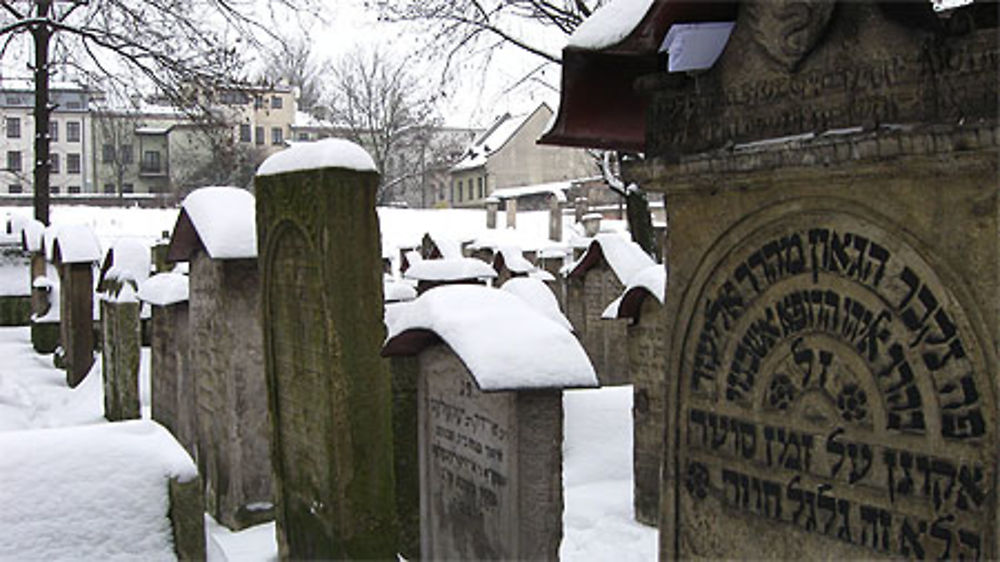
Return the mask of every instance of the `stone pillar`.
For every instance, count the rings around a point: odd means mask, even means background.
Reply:
[[[267,393],[263,362],[259,279],[257,259],[213,259],[199,249],[190,260],[190,359],[197,405],[197,462],[205,484],[206,510],[225,526],[238,530],[273,518],[272,476],[269,455]]]
[[[47,270],[47,264],[43,252],[32,252],[30,259],[30,268],[29,272],[31,292],[31,310],[33,315],[40,316],[44,315],[48,310],[50,305],[47,292],[44,288],[35,287],[34,282],[37,278],[46,276]]]
[[[485,201],[486,205],[486,225],[488,229],[496,229],[497,216],[499,204],[499,200],[491,197]]]
[[[336,138],[282,150],[263,163],[256,179],[258,245],[260,249],[267,376],[272,422],[279,553],[282,558],[395,559],[398,550],[393,455],[392,401],[388,364],[379,356],[384,333],[379,229],[375,206],[378,175],[370,158],[359,146]],[[320,154],[327,167],[303,170],[290,162],[316,162]],[[355,156],[350,169],[338,166],[346,153]],[[356,171],[358,160],[369,163],[365,171]],[[301,150],[314,153],[298,161]]]
[[[102,375],[104,391],[104,416],[110,421],[119,421],[129,419],[137,419],[141,417],[139,393],[140,339],[140,323],[139,319],[140,303],[136,301],[122,301],[118,302],[101,300],[101,322],[103,338],[102,355]]]
[[[643,299],[638,318],[627,327],[627,353],[630,373],[634,387],[633,412],[633,470],[635,518],[642,523],[653,526],[658,526],[660,513],[660,474],[662,458],[665,408],[664,404],[666,359],[661,352],[665,344],[664,331],[663,306],[651,295]]]
[[[585,214],[589,211],[589,200],[585,197],[577,197],[574,201],[574,217],[575,223],[581,223]]]
[[[506,211],[506,228],[516,228],[517,206],[517,198],[509,198],[505,199]]]
[[[554,195],[549,198],[549,207],[550,211],[549,222],[549,239],[553,241],[561,241],[563,236],[563,230],[562,209],[558,198]]]
[[[581,221],[584,228],[584,235],[589,238],[596,236],[599,233],[602,215],[598,213],[590,213],[583,216]]]
[[[164,306],[152,306],[151,370],[152,418],[168,429],[192,456],[196,459],[196,418],[197,412],[193,378],[189,363],[189,308],[187,300]]]
[[[59,265],[60,283],[60,339],[64,353],[67,385],[75,388],[87,375],[94,362],[94,350],[95,344],[93,314],[93,268],[91,263],[65,263]]]

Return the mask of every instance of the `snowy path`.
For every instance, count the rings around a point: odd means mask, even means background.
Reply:
[[[560,551],[562,561],[614,560],[618,562],[647,561],[657,559],[657,530],[636,523],[632,517],[632,483],[631,386],[593,390],[568,391],[565,396],[564,494],[564,536]],[[66,388],[64,372],[53,368],[51,355],[39,356],[31,349],[29,328],[0,328],[0,443],[0,449],[7,453],[14,443],[30,442],[30,447],[18,449],[22,456],[37,448],[35,459],[41,467],[50,465],[60,436],[82,435],[112,425],[104,421],[99,357],[92,372],[77,389]],[[208,561],[274,561],[277,552],[273,523],[233,533],[206,517]],[[9,505],[13,493],[34,493],[38,497],[24,498],[27,506],[61,501],[68,491],[55,491],[30,485],[31,470],[0,459],[0,497]],[[69,465],[63,467],[56,481],[77,485],[89,478],[100,482],[100,469],[91,477]],[[143,349],[141,379],[144,418],[149,418],[148,349]],[[157,505],[131,505],[136,518],[146,520],[154,527],[163,523],[154,515],[138,515]],[[81,463],[88,455],[70,442],[62,444],[70,448],[62,460]],[[0,547],[0,559],[34,557],[9,545],[6,555]],[[68,428],[60,432],[24,431],[44,428]],[[125,539],[107,537],[96,540],[109,544]],[[117,486],[129,490],[133,480],[125,479]],[[153,431],[148,438],[159,441],[160,437]],[[0,521],[0,528],[11,529],[4,521]],[[73,559],[88,559],[77,552]],[[91,428],[72,427],[99,424]],[[98,555],[89,559],[105,559]],[[4,544],[25,544],[12,541]]]

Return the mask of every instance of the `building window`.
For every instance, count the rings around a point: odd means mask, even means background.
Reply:
[[[127,165],[133,163],[133,150],[132,145],[123,145],[120,147],[121,155],[121,163]]]
[[[265,131],[264,127],[255,127],[255,145],[264,145],[265,141],[264,134],[265,136]]]
[[[22,169],[22,160],[20,151],[7,151],[7,170],[13,172],[20,172]]]
[[[308,141],[309,139],[309,134],[306,132],[300,132],[298,135],[298,140],[301,141]]]
[[[460,203],[463,199],[464,191],[464,186],[462,181],[459,181],[458,184],[457,192],[458,196],[458,200]]]
[[[478,198],[482,199],[484,196],[484,181],[482,177],[478,177],[480,178],[477,178],[477,184]]]
[[[472,182],[470,178],[468,189],[468,198],[470,201],[474,199],[474,187]]]
[[[240,142],[251,142],[251,126],[248,124],[241,124],[239,130],[239,138]]]
[[[50,157],[51,168],[50,169],[51,173],[56,174],[60,173],[60,155],[57,153],[52,153]]]
[[[50,188],[50,194],[54,195],[58,195],[60,192],[60,187],[57,185],[51,185]]]
[[[264,105],[263,96],[258,94],[254,96],[254,108],[256,109],[260,109],[264,107]]]
[[[75,153],[71,154],[67,154],[67,174],[80,174],[81,170],[81,163],[80,154]]]
[[[134,188],[133,184],[129,183],[125,183],[123,184],[122,185],[122,193],[124,193],[129,194],[134,192]]]
[[[6,117],[6,124],[7,138],[11,138],[13,139],[20,138],[21,136],[20,118],[10,117]]]
[[[283,99],[279,96],[276,95],[271,97],[271,109],[281,109],[283,106]]]
[[[115,156],[115,147],[111,144],[104,144],[102,147],[102,163],[106,164],[113,163]]]
[[[105,184],[104,187],[104,193],[107,194],[115,194],[115,185],[113,184]]]
[[[279,145],[283,143],[283,132],[282,128],[278,127],[271,127],[271,141],[272,145]]]
[[[8,186],[9,193],[14,194],[18,194],[22,193],[22,188],[20,184],[12,184]]]
[[[161,166],[160,151],[145,151],[142,156],[141,171],[145,173],[159,173],[161,170]]]
[[[80,122],[71,121],[66,123],[66,134],[68,142],[80,142]]]
[[[59,138],[59,125],[58,121],[52,120],[49,124],[49,134],[51,142],[58,142]]]
[[[81,189],[79,185],[69,185],[67,189],[67,193],[72,194],[77,194],[81,193]]]

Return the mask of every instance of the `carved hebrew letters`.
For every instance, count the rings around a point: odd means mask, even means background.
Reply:
[[[996,471],[995,404],[984,352],[963,308],[935,269],[905,241],[859,218],[842,215],[799,213],[794,217],[763,226],[752,236],[745,237],[704,275],[698,300],[693,302],[682,356],[680,442],[684,517],[709,509],[753,514],[755,521],[781,524],[886,555],[919,558],[978,558],[992,555],[994,511],[991,486]]]

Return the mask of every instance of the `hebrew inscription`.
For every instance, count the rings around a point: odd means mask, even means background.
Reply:
[[[745,513],[888,555],[925,559],[994,557],[991,523],[995,516],[995,408],[986,359],[967,315],[935,269],[901,238],[854,216],[803,214],[765,226],[739,243],[707,276],[689,324],[684,350],[681,425],[682,485],[694,506],[717,501],[724,511]]]

